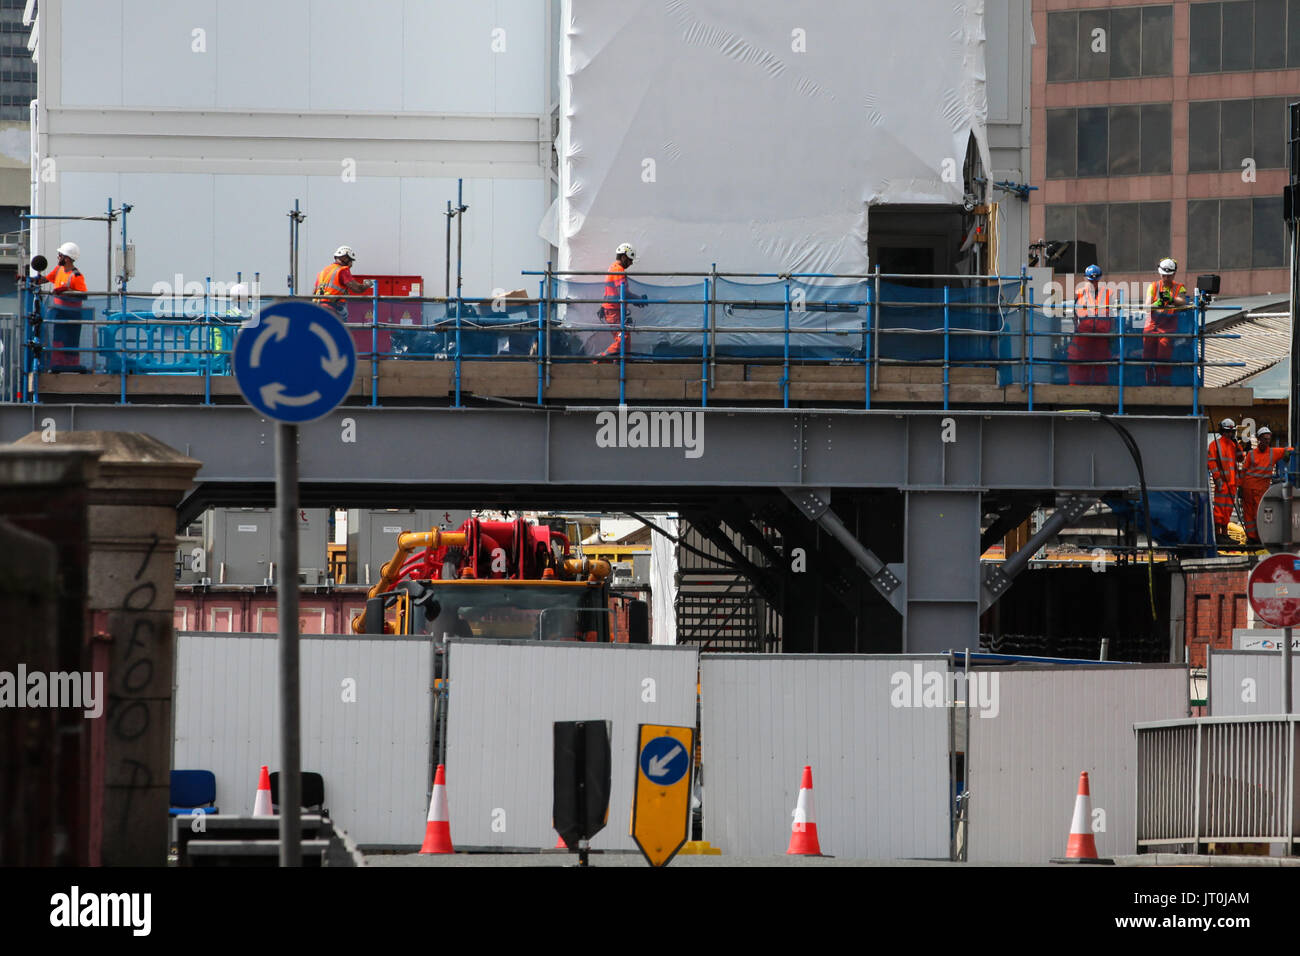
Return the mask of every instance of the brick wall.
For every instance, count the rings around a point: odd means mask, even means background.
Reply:
[[[1232,629],[1248,627],[1247,583],[1249,572],[1246,568],[1186,572],[1186,609],[1185,632],[1189,663],[1194,667],[1206,667],[1208,647],[1230,649],[1232,645]]]

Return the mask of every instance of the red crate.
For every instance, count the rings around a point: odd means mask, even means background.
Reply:
[[[353,274],[358,281],[374,281],[380,296],[421,296],[423,289],[422,276]],[[414,301],[410,303],[394,302],[380,302],[378,308],[378,322],[417,326],[423,324],[421,302]],[[363,321],[369,324],[373,319],[374,308],[371,303],[353,299],[349,307],[349,321]],[[369,353],[372,348],[372,333],[370,329],[353,326],[351,330],[358,355]],[[382,357],[391,350],[392,329],[380,328],[377,337],[377,348]]]

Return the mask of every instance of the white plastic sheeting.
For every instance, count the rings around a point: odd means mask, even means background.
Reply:
[[[561,51],[560,195],[541,229],[559,248],[560,270],[595,270],[607,266],[618,243],[630,241],[639,252],[637,266],[656,271],[702,271],[714,260],[725,271],[866,272],[868,206],[880,203],[961,203],[962,166],[972,134],[987,169],[983,9],[979,0],[833,0],[808,5],[764,0],[741,5],[727,0],[563,0]]]
[[[660,533],[652,532],[651,539],[650,572],[652,607],[652,644],[676,645],[677,641],[677,622],[675,605],[677,593],[677,544]],[[674,535],[678,534],[678,519],[674,516],[662,516],[655,522],[657,526]]]

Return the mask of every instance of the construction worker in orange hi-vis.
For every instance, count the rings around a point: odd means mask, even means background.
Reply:
[[[627,325],[627,321],[623,311],[623,302],[630,302],[644,308],[646,296],[629,294],[626,287],[626,271],[633,263],[636,253],[631,244],[623,243],[617,246],[615,260],[609,267],[603,292],[603,302],[600,307],[602,319],[608,324],[621,327],[614,334],[613,341],[600,355],[605,356],[617,356],[621,353],[624,343],[624,331]]]
[[[65,242],[57,248],[57,267],[40,280],[53,285],[51,305],[49,310],[51,351],[49,363],[51,370],[84,370],[79,349],[82,333],[83,301],[86,297],[87,289],[85,278],[74,263],[80,256],[79,248],[75,242]]]
[[[1296,450],[1292,447],[1278,448],[1272,447],[1272,432],[1265,425],[1256,432],[1257,447],[1244,453],[1241,471],[1241,502],[1247,538],[1250,543],[1260,543],[1257,525],[1257,515],[1261,498],[1273,483],[1276,465]]]
[[[1075,335],[1071,340],[1068,350],[1070,384],[1106,384],[1108,377],[1107,363],[1111,354],[1112,317],[1110,307],[1110,289],[1101,290],[1099,284],[1102,274],[1101,268],[1093,263],[1085,271],[1086,282],[1081,284],[1076,291],[1075,322]]]
[[[1146,303],[1151,312],[1144,328],[1143,357],[1145,362],[1168,363],[1173,361],[1174,335],[1178,330],[1178,309],[1187,306],[1187,289],[1174,278],[1178,268],[1177,261],[1168,257],[1161,260],[1158,266],[1159,279],[1149,284]],[[1168,364],[1148,364],[1146,370],[1147,385],[1167,385],[1172,382],[1173,366]]]
[[[1227,535],[1227,527],[1232,515],[1235,501],[1239,487],[1239,473],[1238,464],[1240,450],[1236,437],[1236,424],[1231,418],[1224,418],[1220,424],[1220,436],[1210,443],[1207,452],[1207,465],[1213,485],[1213,516],[1217,544],[1233,543]]]
[[[351,271],[356,255],[351,246],[343,245],[336,250],[333,263],[327,266],[318,273],[314,293],[317,297],[313,301],[317,304],[332,307],[342,321],[347,321],[347,303],[343,296],[363,293],[371,290],[373,286],[369,281],[363,282],[355,279]]]

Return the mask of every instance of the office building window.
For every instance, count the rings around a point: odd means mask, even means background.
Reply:
[[[1169,4],[1138,7],[1048,13],[1048,80],[1052,82],[1170,75],[1172,68],[1172,8]]]
[[[1046,149],[1048,178],[1065,178],[1169,173],[1171,169],[1171,108],[1169,104],[1148,104],[1142,105],[1052,110],[1047,111]]]
[[[1189,103],[1189,172],[1241,171],[1250,159],[1256,169],[1285,168],[1287,124],[1286,101],[1283,97],[1251,100],[1193,101]]]
[[[1192,74],[1294,68],[1300,68],[1300,0],[1227,0],[1223,2],[1192,3],[1190,7],[1190,48],[1189,69]]]
[[[1052,267],[1058,272],[1081,272],[1092,260],[1110,273],[1151,271],[1158,260],[1168,254],[1170,239],[1170,204],[1166,202],[1067,205],[1048,205],[1045,209],[1046,238],[1050,241],[1070,243],[1071,247]]]
[[[1188,271],[1281,268],[1285,266],[1285,228],[1282,216],[1282,202],[1280,198],[1188,200]]]

